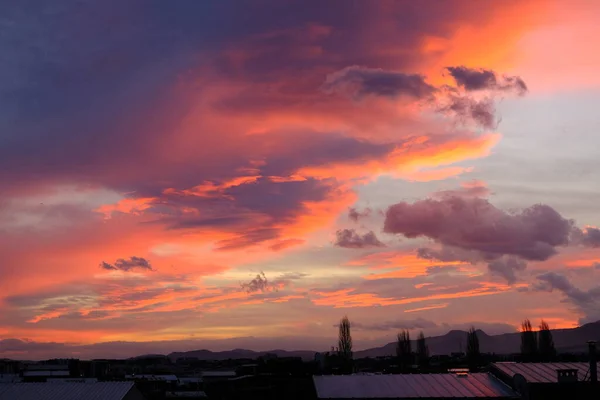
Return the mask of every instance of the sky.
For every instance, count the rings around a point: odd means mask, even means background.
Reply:
[[[389,343],[401,329],[433,335],[474,326],[492,334],[515,331],[525,317],[537,325],[542,318],[553,328],[569,328],[600,319],[599,138],[600,70],[600,3],[585,0],[421,1],[352,0],[162,1],[27,0],[0,4],[0,350],[0,356],[17,358],[126,356],[206,348],[326,350],[336,343],[338,321],[348,315],[356,350]]]

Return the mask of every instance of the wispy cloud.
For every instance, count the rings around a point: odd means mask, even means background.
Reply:
[[[380,241],[377,237],[373,231],[371,231],[361,234],[357,232],[353,229],[341,229],[336,232],[336,238],[334,242],[335,246],[346,248],[353,248],[358,249],[362,248],[385,247],[385,244]]]
[[[128,259],[124,259],[122,258],[118,259],[112,264],[103,261],[99,264],[101,268],[107,270],[118,270],[126,272],[131,271],[136,269],[153,271],[153,269],[149,261],[142,257],[133,256]]]

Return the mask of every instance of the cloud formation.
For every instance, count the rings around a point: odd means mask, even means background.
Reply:
[[[498,95],[509,92],[522,96],[528,91],[524,82],[520,77],[508,76],[498,78],[495,71],[480,69],[472,69],[460,66],[447,68],[456,82],[457,87],[441,86],[437,87],[427,83],[424,76],[416,74],[408,74],[401,72],[352,66],[328,75],[326,80],[322,87],[326,93],[338,92],[359,99],[369,96],[389,98],[404,97],[417,101],[423,108],[431,107],[435,112],[450,116],[457,120],[461,125],[473,125],[488,130],[496,129],[500,119],[496,117],[495,101]],[[485,97],[474,97],[469,93],[473,91],[481,91],[485,92]]]
[[[499,77],[494,71],[486,69],[476,69],[463,66],[457,66],[446,68],[455,81],[458,86],[463,88],[467,91],[492,90],[499,91],[512,91],[520,95],[524,95],[527,91],[527,87],[524,81],[519,76],[505,76]]]
[[[450,190],[444,190],[438,191],[433,193],[431,197],[437,199],[442,199],[450,197],[465,197],[469,198],[473,197],[482,198],[486,198],[490,195],[490,191],[485,182],[474,180],[467,182],[463,183],[459,188]]]
[[[357,99],[371,95],[389,97],[393,98],[397,97],[404,96],[414,99],[423,99],[429,97],[435,92],[436,88],[426,82],[424,76],[416,74],[408,74],[403,72],[355,66],[350,66],[334,73],[328,75],[322,88],[326,93],[339,92],[350,95]]]
[[[379,331],[388,331],[393,330],[395,331],[403,329],[413,330],[416,329],[427,329],[436,328],[438,325],[434,322],[421,318],[405,320],[396,320],[386,321],[379,323],[368,324],[357,322],[352,322],[352,327],[358,329],[364,330]]]
[[[474,121],[476,125],[489,130],[496,129],[498,124],[494,100],[490,98],[486,98],[478,100],[467,96],[462,96],[450,95],[447,101],[448,105],[442,105],[439,107],[439,111],[444,112],[449,112],[455,115],[461,123],[466,123],[469,121]]]
[[[372,230],[363,234],[358,233],[353,229],[341,229],[336,232],[336,238],[334,242],[335,246],[347,248],[352,248],[356,249],[361,248],[385,247],[385,244],[380,241]]]
[[[584,246],[589,247],[596,248],[600,247],[600,228],[592,227],[588,227],[581,230],[580,243]]]
[[[365,218],[371,215],[372,211],[370,208],[366,208],[361,211],[357,209],[353,207],[349,209],[348,214],[349,219],[350,219],[355,222],[358,222],[360,218]]]
[[[133,270],[137,269],[153,271],[152,267],[149,261],[142,257],[133,256],[128,259],[118,259],[112,264],[102,261],[100,265],[101,268],[107,270],[118,270],[127,272]]]
[[[256,275],[253,279],[248,282],[241,284],[241,288],[248,293],[261,292],[266,292],[270,290],[271,286],[264,272],[260,272],[260,273]]]
[[[527,265],[526,262],[514,256],[504,256],[488,263],[488,267],[491,273],[502,277],[506,279],[509,284],[514,284],[517,280],[517,272],[521,272],[525,270]]]
[[[470,263],[476,263],[480,261],[480,257],[475,253],[461,248],[443,245],[440,249],[426,248],[422,247],[417,249],[417,256],[422,259],[434,261],[451,262],[456,261]]]
[[[539,204],[511,213],[498,209],[487,200],[476,197],[455,196],[448,194],[437,199],[433,198],[417,201],[413,203],[402,202],[391,206],[387,209],[384,225],[384,232],[400,234],[408,238],[426,237],[442,245],[442,250],[419,249],[418,253],[422,258],[431,259],[436,258],[443,261],[455,260],[474,263],[484,261],[492,273],[503,277],[510,283],[516,282],[516,272],[525,270],[525,261],[544,261],[556,254],[560,246],[567,246],[574,228],[574,222],[564,218],[552,208],[546,205]]]
[[[187,2],[176,7],[166,1],[137,2],[124,8],[101,2],[80,2],[77,7],[42,1],[33,8],[17,2],[2,9],[7,34],[0,36],[4,56],[0,68],[3,79],[0,92],[0,253],[4,256],[0,271],[7,299],[0,300],[0,333],[5,337],[36,337],[48,341],[157,340],[191,332],[204,337],[231,332],[247,335],[282,335],[318,315],[321,320],[338,319],[336,307],[361,305],[364,315],[382,320],[399,309],[375,310],[368,305],[400,306],[440,295],[443,299],[500,293],[507,287],[471,283],[457,289],[452,272],[432,291],[414,289],[412,280],[430,273],[443,276],[423,261],[392,257],[380,263],[388,273],[403,274],[405,280],[358,276],[365,268],[343,267],[349,253],[322,242],[328,233],[340,228],[337,218],[369,191],[376,177],[419,177],[420,183],[472,171],[458,163],[487,156],[502,136],[489,132],[499,121],[493,106],[500,95],[518,93],[504,87],[510,82],[493,61],[538,13],[521,12],[523,2],[475,7],[467,0],[452,0],[424,8],[410,1],[354,2],[324,7],[318,2],[269,0],[258,5],[226,0],[217,2]],[[496,85],[474,92],[465,85],[439,86],[439,71],[446,66],[463,64],[495,67]],[[306,294],[311,288],[347,279],[369,281],[331,296]],[[353,233],[346,237],[353,246],[380,246],[376,234]],[[240,286],[239,273],[250,265],[266,272]],[[486,34],[462,39],[463,26]],[[152,262],[140,257],[121,258],[124,254],[146,255]],[[127,272],[98,274],[98,260],[105,271]],[[482,49],[496,49],[481,60]],[[373,193],[372,204],[380,204],[379,193]],[[392,268],[407,260],[400,272]],[[115,21],[107,33],[105,21]],[[300,270],[296,275],[282,272]]]
[[[583,290],[576,287],[565,275],[555,272],[547,272],[537,276],[538,282],[533,285],[534,290],[551,292],[555,290],[561,292],[569,302],[576,306],[577,308],[584,316],[582,323],[597,321],[600,317],[600,286],[593,287],[588,290]]]
[[[517,213],[509,213],[495,207],[487,200],[479,198],[464,198],[455,196],[438,200],[432,199],[421,200],[413,203],[402,202],[388,207],[384,227],[384,232],[400,234],[408,238],[427,237],[445,245],[457,247],[466,250],[474,250],[490,256],[513,255],[528,260],[544,261],[556,253],[556,248],[568,244],[573,222],[564,218],[550,206],[538,204],[524,209]]]

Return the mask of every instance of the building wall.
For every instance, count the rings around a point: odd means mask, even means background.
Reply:
[[[127,394],[123,399],[124,400],[147,400],[138,389],[134,386]]]
[[[580,400],[595,400],[600,399],[600,386],[594,385],[590,382],[577,382],[573,383],[557,383],[535,384],[530,384],[528,388],[528,400],[563,400],[567,399]]]

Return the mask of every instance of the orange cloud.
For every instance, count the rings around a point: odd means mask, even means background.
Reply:
[[[6,269],[2,270],[3,309],[12,312],[1,332],[36,339],[89,341],[103,338],[178,337],[194,329],[189,315],[225,313],[241,305],[277,304],[306,297],[301,293],[286,292],[272,298],[246,295],[227,282],[218,287],[206,287],[205,281],[229,269],[272,263],[273,252],[302,245],[312,233],[333,229],[339,216],[358,200],[356,188],[383,175],[420,182],[447,179],[472,171],[455,163],[488,156],[501,137],[501,133],[471,131],[419,101],[408,101],[382,96],[359,100],[326,94],[320,89],[328,74],[361,62],[385,70],[427,75],[428,84],[445,83],[441,70],[450,64],[501,69],[518,65],[512,49],[522,34],[546,19],[547,11],[536,0],[474,8],[469,2],[451,6],[442,4],[437,10],[391,3],[370,6],[350,5],[332,18],[315,10],[315,16],[327,21],[289,21],[285,28],[272,26],[273,19],[261,21],[239,37],[229,37],[205,49],[196,42],[174,47],[193,50],[194,54],[171,54],[162,62],[148,62],[149,55],[136,53],[142,46],[125,51],[124,67],[134,66],[129,79],[90,79],[95,89],[121,82],[113,92],[85,93],[86,101],[77,101],[76,85],[69,86],[62,97],[52,93],[50,108],[67,112],[44,122],[50,130],[61,120],[60,129],[49,134],[57,151],[48,151],[46,140],[29,143],[35,151],[6,162],[22,169],[2,168],[16,177],[4,193],[41,191],[59,183],[94,184],[112,193],[128,191],[117,202],[111,197],[101,206],[67,208],[61,203],[52,211],[73,225],[44,232],[0,232],[0,249]],[[405,299],[347,290],[311,295],[313,305],[335,307],[403,305],[431,300],[491,295],[509,288],[490,284],[476,289],[449,294],[424,283],[414,284],[424,295]],[[348,263],[386,272],[365,276],[365,280],[395,277],[413,278],[425,275],[432,263],[410,254],[388,253],[363,257]],[[157,272],[130,276],[104,274],[97,264],[134,256],[148,258]],[[43,302],[33,307],[7,307],[9,297],[46,292],[54,308]],[[90,303],[60,306],[60,292],[78,291],[71,285],[91,288]],[[78,332],[56,327],[69,317],[90,319]],[[89,113],[88,98],[115,99],[96,113]],[[249,330],[225,325],[207,328],[225,336]],[[149,333],[163,315],[178,315],[179,320]],[[139,325],[112,325],[131,313],[140,314]],[[346,12],[364,16],[359,24],[345,27]],[[315,264],[314,254],[293,255],[307,265]],[[279,264],[298,262],[278,252]],[[572,54],[582,55],[585,46],[573,46]],[[93,133],[93,141],[79,140],[88,130]],[[338,262],[327,262],[325,267],[337,271]],[[184,63],[186,59],[203,60],[202,65]],[[95,318],[93,311],[105,311],[104,317]],[[78,63],[56,62],[57,68]],[[31,321],[25,329],[16,322]],[[397,22],[410,17],[410,24]],[[526,46],[540,45],[533,39]]]
[[[424,48],[426,52],[439,55],[438,61],[427,70],[433,73],[441,71],[445,67],[451,65],[463,65],[470,67],[492,68],[505,70],[516,66],[525,54],[521,52],[518,45],[523,36],[539,27],[552,22],[557,15],[554,6],[560,2],[546,2],[539,0],[526,0],[518,2],[504,2],[501,7],[490,8],[477,6],[471,12],[487,16],[486,23],[471,23],[458,26],[452,37],[444,38],[429,37],[424,43]],[[445,81],[439,78],[440,83]]]
[[[156,198],[125,198],[114,204],[106,204],[99,207],[94,211],[103,214],[106,218],[110,218],[114,212],[118,212],[128,214],[140,215],[143,211],[149,208],[154,201],[156,201]]]
[[[435,309],[440,309],[445,308],[450,304],[448,303],[442,303],[438,304],[431,304],[433,305],[418,308],[410,309],[404,311],[405,313],[416,312],[425,311]]]
[[[353,293],[354,289],[344,289],[332,292],[314,292],[319,297],[310,299],[315,304],[325,306],[332,306],[336,308],[361,307],[399,305],[416,303],[433,300],[441,300],[485,296],[499,294],[514,289],[510,286],[488,282],[483,282],[479,288],[451,293],[442,293],[423,296],[399,299],[391,298],[383,298],[373,293]],[[516,285],[520,287],[524,285]]]
[[[413,252],[407,253],[393,251],[389,252],[381,252],[366,255],[348,262],[347,265],[358,266],[366,266],[370,269],[394,269],[391,271],[374,274],[368,274],[363,278],[372,280],[386,278],[409,278],[427,275],[427,268],[434,266],[453,266],[459,264],[455,262],[441,262],[420,258]]]
[[[473,171],[473,167],[448,167],[444,168],[440,168],[431,170],[420,170],[410,173],[406,175],[406,179],[411,181],[424,182],[432,181],[443,180],[460,175]]]
[[[582,259],[570,260],[565,262],[566,266],[571,267],[590,267],[596,265],[594,264],[599,264],[600,266],[600,258],[596,257],[598,258],[590,258]]]
[[[449,136],[430,137],[422,136],[408,140],[388,155],[384,159],[365,161],[359,164],[333,164],[317,167],[305,167],[298,170],[299,175],[326,178],[332,177],[349,180],[359,178],[364,180],[381,175],[388,175],[411,178],[417,176],[412,180],[433,180],[442,179],[462,173],[471,171],[467,168],[452,167],[427,173],[422,171],[423,169],[432,168],[448,165],[461,161],[487,156],[500,139],[500,134],[485,134],[477,136],[469,135],[453,137]]]

